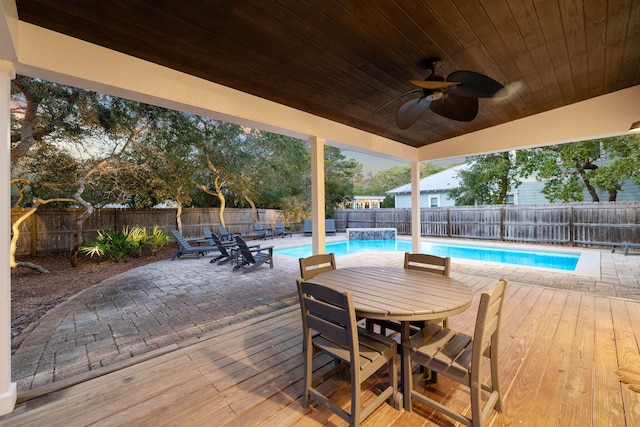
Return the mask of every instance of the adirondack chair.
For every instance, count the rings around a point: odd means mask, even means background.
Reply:
[[[211,251],[216,251],[218,247],[212,246],[191,246],[187,240],[182,236],[180,232],[176,230],[172,230],[171,233],[174,239],[178,245],[178,248],[171,259],[174,260],[180,257],[185,254],[195,254],[197,258],[200,258],[201,253],[203,255]]]
[[[326,219],[325,222],[325,234],[331,234],[336,235],[335,220],[333,219]]]
[[[288,236],[292,237],[292,232],[288,230],[286,230],[282,222],[281,221],[277,221],[275,227],[276,236],[282,237],[283,238],[288,235]]]
[[[229,233],[225,226],[220,225],[219,228],[220,239],[224,242],[234,242],[234,240],[235,236],[241,236],[241,234],[239,233]]]
[[[234,267],[234,271],[238,270],[246,266],[250,266],[242,271],[244,273],[251,272],[267,261],[272,269],[273,267],[273,246],[265,247],[249,247],[245,241],[240,236],[236,236],[235,238],[242,260]]]
[[[204,227],[203,230],[205,237],[208,241],[210,240],[212,245],[216,247],[220,254],[219,256],[211,260],[210,263],[217,263],[219,265],[225,264],[227,262],[232,261],[237,258],[237,245],[233,242],[229,242],[223,243],[218,236],[212,233],[210,229]]]
[[[269,229],[264,229],[261,223],[257,222],[255,223],[254,224],[254,228],[257,234],[257,239],[265,239],[269,238],[273,239],[273,231]]]

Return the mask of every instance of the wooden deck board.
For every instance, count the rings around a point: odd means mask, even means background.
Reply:
[[[0,426],[112,425],[232,425],[299,426],[344,425],[341,419],[315,402],[307,410],[301,407],[303,366],[299,309],[293,307],[221,329],[208,339],[141,363],[19,404],[13,413],[0,418]],[[538,424],[575,425],[640,425],[640,395],[619,382],[615,374],[616,368],[639,362],[640,302],[511,283],[505,300],[501,333],[500,364],[505,413],[491,415],[490,425]],[[366,420],[365,425],[417,426],[456,425],[453,421],[417,403],[413,413],[398,411],[386,404]],[[423,390],[443,402],[464,411],[469,409],[467,389],[442,377],[438,384]],[[478,300],[477,294],[471,309],[450,319],[451,326],[469,333],[473,330]],[[336,379],[323,384],[343,405],[348,405],[349,387]],[[489,288],[494,281],[467,276],[462,279],[477,293]],[[373,381],[366,384],[363,401],[371,400],[378,385]]]

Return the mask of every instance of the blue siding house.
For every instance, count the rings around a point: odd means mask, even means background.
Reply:
[[[426,177],[420,180],[420,207],[446,207],[455,205],[455,201],[449,197],[449,192],[454,188],[458,187],[460,182],[459,172],[470,168],[470,164],[464,163]],[[545,182],[537,180],[535,175],[523,180],[519,187],[510,193],[508,197],[508,204],[523,205],[537,205],[550,203],[541,191]],[[386,192],[395,196],[395,208],[411,208],[411,184],[409,183]],[[640,188],[629,181],[625,181],[621,191],[617,195],[617,201],[621,202],[632,201],[640,201]],[[598,192],[601,202],[608,202],[608,194],[605,192]],[[584,194],[584,201],[591,201],[591,197],[585,189]]]

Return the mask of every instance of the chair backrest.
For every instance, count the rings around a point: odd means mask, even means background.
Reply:
[[[266,233],[261,223],[257,222],[255,223],[254,224],[254,228],[257,233],[258,237],[264,237]]]
[[[278,232],[280,232],[284,231],[284,224],[280,221],[276,221],[275,227]]]
[[[303,320],[304,333],[306,344],[310,344],[311,330],[318,332],[323,338],[348,350],[349,357],[341,357],[351,364],[352,371],[359,371],[359,346],[355,310],[351,293],[347,292],[343,293],[328,287],[310,282],[298,282],[299,294]]]
[[[404,268],[407,269],[419,270],[446,276],[450,276],[450,257],[441,257],[433,255],[417,253],[405,253],[404,264]]]
[[[314,255],[304,258],[299,258],[301,280],[309,280],[319,274],[336,269],[335,257],[333,253],[325,254]]]
[[[182,236],[180,232],[176,230],[171,230],[171,233],[176,242],[184,249],[188,249],[192,247],[191,246],[186,239]]]
[[[312,220],[306,220],[306,218],[303,222],[303,227],[304,233],[312,233]]]
[[[325,222],[325,230],[326,232],[335,233],[336,231],[335,224],[335,220],[333,219],[326,219]]]
[[[209,242],[207,242],[210,246],[214,246],[215,244],[214,240],[213,239],[213,234],[211,230],[207,227],[202,228],[205,239]]]
[[[218,250],[221,254],[222,255],[226,257],[230,256],[226,246],[223,243],[218,236],[212,233],[211,234],[211,241],[212,239],[214,245],[218,248]]]
[[[231,236],[225,226],[220,225],[219,227],[219,231],[220,235],[222,238],[222,240],[231,240]]]
[[[488,347],[492,347],[490,356],[494,359],[498,357],[497,353],[498,345],[501,314],[504,298],[505,291],[508,283],[506,279],[500,279],[488,292],[482,293],[480,300],[474,333],[471,365],[472,371],[479,372],[482,357]]]
[[[256,261],[253,255],[245,241],[239,236],[235,236],[236,243],[245,261],[251,264],[255,264],[257,262]]]

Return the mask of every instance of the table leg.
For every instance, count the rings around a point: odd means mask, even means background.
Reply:
[[[402,387],[404,403],[404,409],[410,412],[411,406],[412,370],[410,358],[408,352],[405,352],[403,347],[401,345],[401,371]],[[401,321],[401,342],[404,342],[410,338],[410,321]]]

